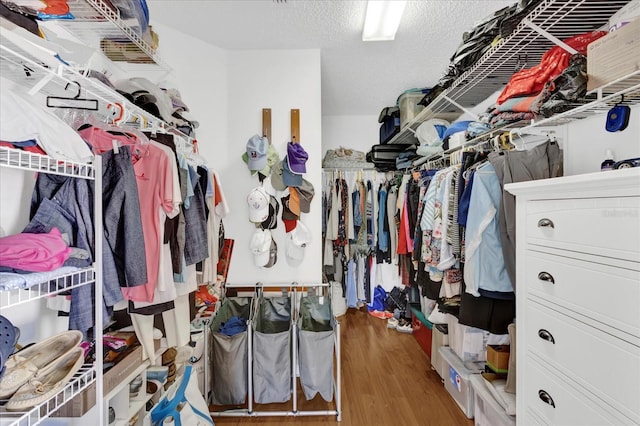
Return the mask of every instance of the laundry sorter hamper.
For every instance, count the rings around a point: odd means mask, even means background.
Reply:
[[[291,351],[292,310],[291,298],[287,295],[276,297],[264,297],[261,293],[258,298],[254,300],[253,314],[251,319],[252,335],[252,386],[254,401],[261,404],[286,402],[290,400],[292,394]]]
[[[297,330],[298,362],[300,382],[305,396],[308,400],[313,399],[318,392],[326,402],[333,400],[334,382],[334,368],[335,320],[331,308],[331,302],[328,297],[313,295],[305,295],[300,298],[296,324]]]
[[[211,360],[212,382],[211,403],[218,405],[240,405],[245,403],[248,392],[248,333],[246,329],[230,336],[219,331],[227,321],[240,317],[247,325],[251,314],[253,297],[227,297],[222,301],[217,314],[211,322],[212,352]]]

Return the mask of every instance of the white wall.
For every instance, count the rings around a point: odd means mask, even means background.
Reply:
[[[350,148],[368,153],[372,146],[379,143],[379,129],[378,116],[364,115],[325,116],[322,117],[322,150],[323,156],[328,149],[335,149],[341,147]]]
[[[251,51],[226,51],[184,34],[168,26],[154,23],[154,28],[161,36],[159,53],[173,68],[168,77],[148,72],[147,77],[157,82],[165,79],[180,90],[183,99],[191,111],[191,116],[201,123],[196,132],[201,155],[207,160],[207,164],[218,172],[231,212],[224,222],[226,237],[236,240],[227,282],[234,284],[263,283],[316,282],[321,281],[321,205],[319,196],[313,200],[311,213],[302,215],[302,220],[312,232],[313,241],[308,245],[304,263],[295,269],[287,266],[284,249],[284,227],[281,220],[273,234],[278,246],[278,263],[268,270],[255,267],[248,246],[254,227],[248,220],[246,194],[259,183],[257,177],[252,177],[241,158],[249,138],[261,130],[262,108],[272,108],[272,140],[282,158],[286,151],[286,144],[290,139],[290,109],[300,109],[301,142],[309,154],[306,177],[320,193],[321,171],[321,95],[319,50]]]
[[[320,66],[320,50],[250,51],[228,51],[228,80],[229,96],[226,104],[228,111],[228,135],[222,144],[226,145],[225,155],[219,171],[232,213],[224,222],[227,235],[236,241],[230,268],[228,282],[234,284],[254,283],[258,281],[268,284],[285,284],[293,281],[304,283],[321,282],[321,203],[319,194],[321,190],[321,146],[322,134]],[[280,220],[273,234],[278,246],[278,263],[270,269],[262,269],[255,266],[249,250],[249,240],[255,228],[249,221],[246,197],[249,191],[259,184],[257,176],[252,176],[241,158],[242,153],[246,151],[246,143],[253,134],[261,133],[262,108],[272,108],[272,141],[282,158],[286,153],[286,145],[290,140],[290,109],[300,109],[300,141],[309,155],[306,178],[314,185],[317,195],[313,200],[310,214],[302,214],[301,219],[312,233],[312,241],[307,247],[304,261],[298,268],[291,268],[286,264],[284,246],[285,228]],[[277,194],[278,199],[285,194]]]
[[[600,171],[601,162],[605,159],[606,150],[609,149],[613,152],[615,161],[640,157],[640,106],[636,106],[631,109],[629,125],[624,131],[611,133],[605,130],[606,114],[601,114],[567,124],[567,140],[564,147],[565,175],[573,175]]]

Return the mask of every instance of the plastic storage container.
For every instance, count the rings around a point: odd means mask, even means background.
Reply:
[[[448,374],[448,365],[439,352],[440,347],[445,347],[449,345],[447,326],[446,324],[434,324],[432,332],[432,347],[431,351],[432,355],[431,360],[431,364],[433,368],[443,380]]]
[[[425,95],[425,93],[419,92],[404,92],[399,98],[398,104],[400,111],[400,127],[403,128],[412,120],[424,109],[424,106],[418,104],[422,99]]]
[[[411,310],[413,335],[421,347],[430,358],[432,357],[432,330],[433,326],[416,307],[412,307]]]
[[[486,350],[489,337],[489,332],[476,328],[460,324],[455,316],[447,313],[449,340],[449,345],[463,362],[471,361],[475,362],[486,361]]]
[[[448,366],[447,376],[443,379],[445,388],[454,399],[465,415],[471,420],[474,416],[474,392],[470,382],[471,375],[478,374],[482,371],[482,364],[467,363],[463,363],[450,347],[442,347],[438,350]]]
[[[474,392],[474,418],[475,426],[516,426],[516,417],[508,415],[503,408],[493,396],[487,386],[484,379],[481,375],[470,375],[470,382]]]

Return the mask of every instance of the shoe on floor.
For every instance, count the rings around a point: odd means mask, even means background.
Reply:
[[[84,359],[84,350],[79,347],[75,347],[62,356],[52,362],[47,366],[39,371],[15,392],[4,407],[9,411],[25,411],[50,399],[62,390],[82,366]]]
[[[397,327],[396,325],[396,330],[399,332],[408,333],[412,333],[412,326],[411,322],[404,318],[401,318],[399,321]]]
[[[0,381],[0,399],[7,399],[12,395],[23,385],[38,372],[71,350],[78,346],[82,339],[82,332],[75,330],[70,330],[55,335],[31,346],[27,347],[11,356],[7,361],[5,374]]]
[[[394,317],[387,319],[387,328],[394,329],[398,326],[399,320]]]

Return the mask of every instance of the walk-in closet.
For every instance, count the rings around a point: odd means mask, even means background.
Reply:
[[[319,425],[639,425],[640,415],[640,0],[214,0],[0,0],[0,426]]]

